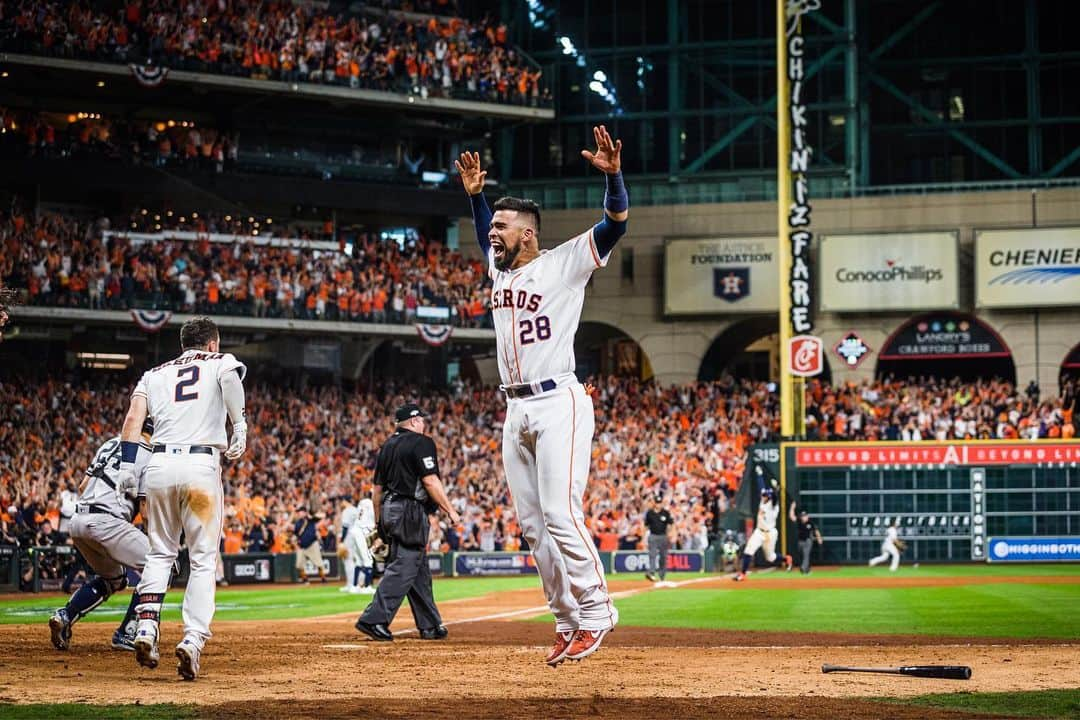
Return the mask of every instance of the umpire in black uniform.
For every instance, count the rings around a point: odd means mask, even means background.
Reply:
[[[389,627],[404,598],[408,597],[416,625],[422,639],[437,640],[448,636],[432,595],[432,580],[426,557],[426,547],[429,535],[429,515],[441,508],[455,525],[461,519],[450,503],[440,479],[435,443],[425,432],[427,415],[417,404],[408,403],[398,408],[395,414],[397,429],[380,450],[376,464],[373,497],[377,527],[380,535],[390,548],[383,577],[370,604],[356,622],[355,628],[375,640],[388,641],[393,639]]]

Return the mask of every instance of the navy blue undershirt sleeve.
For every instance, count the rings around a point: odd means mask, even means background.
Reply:
[[[492,213],[487,203],[485,195],[483,192],[474,195],[470,195],[469,197],[478,243],[483,255],[487,257],[491,246],[488,237],[492,217]]]
[[[606,257],[615,246],[618,240],[626,233],[627,221],[617,221],[613,219],[605,212],[600,222],[593,227],[593,236],[599,257]]]

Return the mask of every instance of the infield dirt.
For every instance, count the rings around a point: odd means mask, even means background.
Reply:
[[[541,661],[553,633],[549,624],[517,621],[543,612],[539,589],[508,592],[440,604],[451,635],[445,642],[418,641],[407,608],[398,617],[395,643],[372,643],[353,629],[354,614],[298,620],[217,623],[203,658],[203,674],[195,684],[178,680],[171,648],[181,637],[178,623],[163,625],[162,664],[155,672],[138,667],[130,654],[108,649],[111,623],[77,625],[72,650],[61,654],[50,647],[47,623],[0,626],[0,702],[197,703],[212,717],[297,717],[488,718],[521,717],[655,718],[774,717],[833,718],[956,718],[963,714],[920,707],[884,706],[858,698],[909,696],[940,692],[994,692],[1079,687],[1080,683],[1080,641],[975,639],[887,635],[816,634],[618,627],[593,658],[551,669]],[[858,665],[967,664],[974,670],[971,681],[928,680],[886,675],[821,675],[822,663]],[[651,590],[641,581],[613,580],[612,590],[623,595]],[[828,581],[827,587],[868,587],[868,578]],[[1080,578],[1040,578],[1039,582],[1080,582]],[[895,587],[899,578],[882,578],[880,586]],[[919,586],[952,583],[923,578]],[[788,581],[776,577],[768,586],[781,587]],[[800,588],[815,578],[801,578]]]

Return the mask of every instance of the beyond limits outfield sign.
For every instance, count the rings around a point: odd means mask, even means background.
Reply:
[[[777,237],[715,238],[682,238],[666,239],[665,246],[664,284],[665,298],[664,315],[693,315],[774,312],[778,310],[778,276]]]
[[[1019,562],[1080,561],[1080,537],[991,537],[988,541],[989,552],[986,559],[990,562]]]
[[[820,271],[820,310],[830,312],[885,312],[901,310],[936,310],[955,309],[959,307],[958,237],[956,232],[930,232],[863,235],[833,235],[820,237],[819,265]]]
[[[981,308],[1000,307],[1026,307],[1080,305],[1080,228],[1048,228],[1044,229],[976,231],[975,254],[976,306]]]

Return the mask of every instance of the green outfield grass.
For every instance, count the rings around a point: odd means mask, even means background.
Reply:
[[[924,587],[865,589],[793,589],[773,587],[778,581],[799,582],[801,575],[778,572],[753,574],[746,584],[727,588],[688,586],[633,595],[617,601],[621,623],[628,625],[713,629],[939,635],[978,637],[1055,638],[1074,639],[1080,635],[1080,617],[1072,609],[1080,606],[1080,584],[1039,584],[1039,577],[1080,576],[1080,565],[1028,565],[1022,566],[952,565],[909,567],[892,574],[882,568],[846,567],[817,571],[808,578],[917,577],[947,577],[972,578],[1022,576],[1030,578],[1030,582]],[[669,576],[677,581],[689,576]]]
[[[219,589],[216,596],[215,620],[265,620],[310,617],[352,612],[359,614],[370,601],[370,596],[339,593],[340,582],[323,585],[276,587],[269,589]],[[435,580],[434,587],[436,601],[446,601],[480,596],[499,591],[539,587],[539,580],[532,576],[480,578],[451,578]],[[28,595],[14,600],[0,601],[0,624],[28,623],[45,621],[57,607],[62,607],[66,599],[54,595],[49,597]],[[130,596],[128,591],[120,592],[80,622],[118,622],[126,609]],[[167,594],[163,616],[165,620],[179,620],[183,589],[176,589]]]

